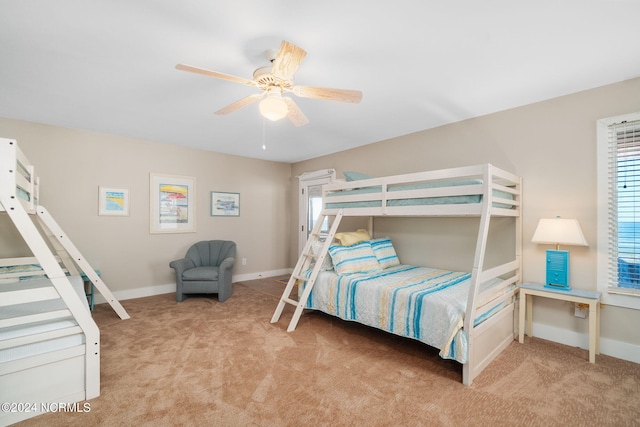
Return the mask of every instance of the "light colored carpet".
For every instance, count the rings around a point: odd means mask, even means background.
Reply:
[[[468,387],[461,385],[461,366],[455,362],[440,359],[435,348],[314,312],[304,314],[295,332],[285,332],[293,307],[287,307],[279,324],[269,324],[277,299],[272,286],[283,287],[271,279],[234,284],[234,295],[222,304],[214,297],[193,297],[176,304],[173,294],[123,301],[132,318],[123,322],[105,304],[97,306],[94,315],[102,335],[102,396],[90,401],[90,413],[57,413],[44,415],[19,423],[24,426],[152,425],[271,426],[631,426],[640,425],[640,365],[605,356],[597,356],[597,364],[588,363],[588,351],[530,338],[522,345],[515,341]]]

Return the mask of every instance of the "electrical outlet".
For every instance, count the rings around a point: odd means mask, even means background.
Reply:
[[[247,260],[246,258],[242,258],[242,264],[243,266],[247,264]]]
[[[589,305],[585,304],[576,303],[575,306],[575,317],[582,318],[586,318],[588,313],[588,306]]]

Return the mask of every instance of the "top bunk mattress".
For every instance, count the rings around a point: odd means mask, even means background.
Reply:
[[[325,193],[324,205],[326,209],[382,207],[381,195],[383,190],[382,186],[368,186],[346,190]],[[482,194],[465,194],[459,195],[425,197],[393,198],[387,197],[386,206],[391,207],[418,206],[480,203],[482,199]],[[439,188],[448,187],[475,186],[482,185],[483,181],[479,179],[468,180],[407,184],[391,184],[387,186],[387,191],[391,193],[396,192]],[[493,196],[506,199],[513,200],[513,194],[498,190],[493,190]],[[508,209],[513,206],[507,204],[494,202],[492,206]],[[357,198],[366,200],[348,201],[340,201],[351,196],[362,196]],[[366,195],[372,195],[369,201]]]

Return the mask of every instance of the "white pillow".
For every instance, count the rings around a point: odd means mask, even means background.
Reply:
[[[323,248],[324,242],[320,241],[316,241],[312,243],[311,252],[313,256],[317,258],[321,253]],[[323,271],[333,270],[333,266],[331,258],[329,254],[327,254],[324,259],[321,269]]]
[[[363,173],[351,171],[345,171],[347,172],[343,172],[343,173],[345,177],[346,181],[353,181],[369,179],[373,178],[373,177]]]

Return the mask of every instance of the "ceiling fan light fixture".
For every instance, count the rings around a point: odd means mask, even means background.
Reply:
[[[256,69],[251,80],[184,64],[177,64],[176,69],[208,76],[260,89],[261,93],[247,96],[218,110],[215,114],[223,115],[231,113],[259,101],[259,112],[263,117],[272,121],[277,121],[286,117],[297,127],[310,123],[308,119],[296,104],[292,98],[283,95],[290,92],[299,97],[343,102],[354,103],[360,102],[362,98],[362,92],[354,90],[335,89],[310,86],[294,86],[294,76],[306,53],[303,49],[287,41],[282,41],[280,48],[266,53],[269,64]]]
[[[288,112],[288,107],[286,103],[283,99],[280,93],[276,91],[270,91],[264,99],[260,101],[259,106],[259,110],[261,115],[267,119],[273,121],[277,121],[287,116]]]

